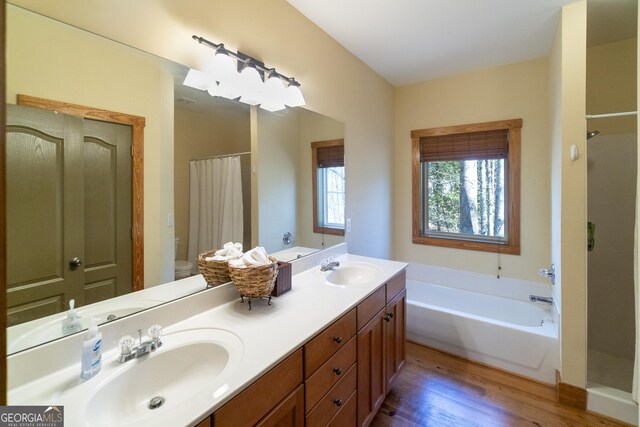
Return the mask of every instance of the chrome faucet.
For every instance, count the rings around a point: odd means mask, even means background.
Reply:
[[[142,338],[142,329],[138,329],[139,340],[137,346],[134,346],[135,342],[134,338],[129,335],[125,335],[119,340],[118,345],[120,352],[117,361],[121,363],[137,358],[154,351],[162,346],[161,336],[162,334],[162,329],[160,325],[152,325],[148,331],[148,338],[143,343]]]
[[[555,285],[555,265],[551,264],[550,268],[546,269],[542,268],[538,270],[538,275],[542,277],[546,277],[550,279],[552,285]]]
[[[553,304],[553,298],[551,297],[545,297],[533,295],[529,295],[529,298],[530,302],[539,302],[547,304]]]
[[[339,261],[335,260],[335,258],[331,257],[321,261],[320,271],[328,271],[332,270],[340,265]]]

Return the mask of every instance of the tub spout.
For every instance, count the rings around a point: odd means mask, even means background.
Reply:
[[[548,304],[552,305],[553,303],[553,298],[551,297],[545,297],[533,295],[529,295],[529,298],[530,302],[539,302]]]

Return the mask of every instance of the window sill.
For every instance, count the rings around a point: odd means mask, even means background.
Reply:
[[[520,248],[519,243],[511,242],[508,244],[501,244],[463,240],[444,238],[438,238],[413,235],[413,243],[427,245],[445,247],[459,249],[480,251],[516,255],[520,255]]]
[[[314,226],[314,230],[313,228],[314,233],[330,235],[344,236],[346,234],[345,233],[344,229],[340,229],[334,228],[324,227]]]

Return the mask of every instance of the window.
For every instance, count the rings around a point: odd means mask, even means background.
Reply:
[[[311,143],[312,153],[312,175],[314,232],[335,235],[344,235],[345,219],[345,182],[344,159],[344,139],[339,140],[319,141]]]
[[[413,243],[520,255],[519,187],[520,139],[521,119],[412,131],[413,217]]]

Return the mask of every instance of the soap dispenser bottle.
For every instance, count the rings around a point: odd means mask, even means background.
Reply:
[[[70,299],[69,304],[70,308],[65,319],[63,319],[62,324],[62,335],[64,336],[80,331],[82,328],[82,322],[80,317],[78,316],[74,307],[75,303],[74,299]]]
[[[98,331],[98,318],[91,318],[91,325],[88,331],[87,337],[83,342],[81,369],[81,378],[86,380],[91,378],[99,372],[101,368],[101,353],[102,333]]]

